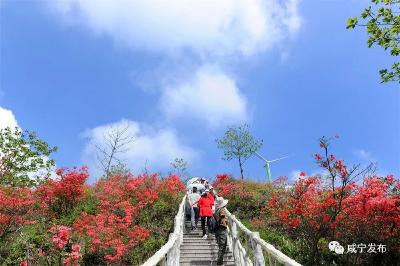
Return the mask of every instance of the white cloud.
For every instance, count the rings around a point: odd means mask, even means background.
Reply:
[[[175,86],[165,88],[161,101],[161,107],[163,112],[169,119],[181,117],[186,117],[195,118],[207,121],[210,126],[214,127],[233,123],[246,121],[248,117],[246,110],[246,98],[240,92],[233,79],[223,73],[215,67],[209,66],[205,66],[197,70],[193,77],[187,81],[181,83]]]
[[[150,126],[133,121],[123,119],[117,122],[96,127],[85,131],[82,136],[88,139],[82,158],[83,162],[87,164],[90,168],[92,173],[100,174],[97,162],[96,154],[97,150],[93,144],[103,145],[105,141],[103,136],[112,129],[119,128],[128,127],[128,133],[134,137],[134,141],[130,143],[126,146],[126,152],[120,155],[119,159],[123,161],[135,174],[142,171],[146,163],[150,171],[166,171],[170,169],[170,164],[176,157],[183,158],[190,163],[198,157],[199,153],[192,148],[183,144],[174,130],[167,128],[156,129]]]
[[[8,127],[12,128],[19,127],[16,119],[12,111],[4,108],[3,109],[0,105],[0,129]]]
[[[64,0],[52,1],[48,0],[49,5],[59,17],[63,17],[68,23],[86,26],[96,34],[110,36],[120,44],[136,49],[143,49],[153,52],[165,51],[175,53],[186,49],[190,49],[202,55],[224,55],[239,54],[248,56],[267,49],[277,42],[296,33],[301,25],[301,18],[298,11],[298,0],[201,0],[175,0],[171,1],[159,0],[120,0],[116,1],[100,0]]]
[[[293,183],[299,179],[300,177],[300,173],[303,171],[299,170],[292,170],[289,175],[288,181],[290,182],[294,182]]]
[[[246,99],[237,86],[234,79],[215,67],[202,67],[192,74],[190,68],[180,74],[178,65],[185,65],[185,62],[194,65],[209,63],[224,66],[233,59],[237,60],[243,57],[253,56],[267,50],[279,42],[295,35],[302,24],[298,9],[299,0],[169,0],[120,0],[116,1],[102,0],[47,0],[48,6],[53,10],[54,14],[68,25],[85,27],[98,36],[106,36],[114,40],[117,45],[141,51],[172,56],[166,57],[168,62],[167,73],[159,73],[153,67],[149,73],[144,73],[140,70],[133,71],[130,76],[136,85],[149,92],[155,92],[154,87],[162,87],[161,108],[167,118],[186,117],[204,120],[213,127],[217,125],[240,122],[248,120]],[[288,52],[282,57],[285,61],[290,52]],[[170,58],[179,58],[171,63]],[[176,79],[172,84],[171,77]]]
[[[376,158],[373,156],[372,152],[367,151],[363,149],[355,149],[357,150],[353,150],[353,154],[359,159],[365,162],[376,162]]]

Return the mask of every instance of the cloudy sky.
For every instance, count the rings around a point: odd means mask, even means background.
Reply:
[[[170,162],[176,157],[183,157],[188,161],[190,174],[212,177],[217,173],[239,173],[236,162],[221,161],[222,152],[216,148],[215,139],[222,135],[227,126],[246,122],[250,124],[253,135],[265,141],[260,153],[271,159],[293,153],[293,157],[272,164],[273,177],[284,175],[295,178],[302,169],[310,174],[319,171],[313,162],[312,154],[319,151],[318,137],[340,135],[334,146],[334,154],[349,164],[377,162],[380,173],[400,175],[400,90],[398,84],[380,84],[377,70],[391,64],[392,60],[382,49],[366,47],[366,35],[363,29],[345,30],[346,18],[360,14],[370,1],[340,0],[321,1],[281,0],[170,0],[125,0],[111,1],[95,0],[19,1],[1,0],[0,95],[0,127],[15,126],[37,132],[41,138],[60,148],[54,156],[58,166],[70,166],[89,165],[95,180],[98,174],[93,143],[101,143],[105,132],[112,128],[129,126],[129,132],[136,137],[123,159],[135,174],[146,166],[149,171],[170,171]],[[258,180],[266,179],[262,164],[257,158],[251,158],[245,164],[245,176]]]

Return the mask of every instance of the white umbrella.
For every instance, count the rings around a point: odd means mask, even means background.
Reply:
[[[194,188],[192,187],[197,187],[197,189],[198,191],[206,188],[205,187],[203,184],[199,183],[191,183],[193,184],[189,184],[187,187],[187,190],[191,190]]]
[[[187,181],[187,185],[191,184],[197,181],[199,182],[199,178],[198,177],[194,177],[192,178]]]

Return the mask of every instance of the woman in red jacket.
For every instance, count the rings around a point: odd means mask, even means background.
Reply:
[[[207,227],[209,232],[210,230],[210,223],[212,215],[212,210],[213,200],[210,199],[207,192],[204,192],[198,202],[198,205],[200,209],[201,224],[203,233],[203,238],[206,239],[207,237],[207,235],[205,227],[205,223],[207,222]]]
[[[206,188],[207,196],[212,202],[212,205],[214,205],[215,197],[213,191],[213,187],[210,186],[209,190],[207,189]]]

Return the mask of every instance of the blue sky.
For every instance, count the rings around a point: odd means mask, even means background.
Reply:
[[[183,157],[189,161],[190,174],[212,177],[217,173],[227,172],[239,175],[237,163],[221,161],[222,151],[218,150],[214,140],[221,136],[228,125],[249,122],[253,135],[265,141],[260,153],[271,159],[291,153],[296,155],[271,166],[274,177],[285,175],[293,178],[301,169],[311,174],[319,170],[313,163],[312,154],[319,152],[318,139],[322,136],[341,135],[334,143],[334,154],[349,164],[376,161],[381,174],[400,174],[400,89],[398,83],[379,84],[378,70],[391,64],[394,59],[378,48],[367,48],[365,29],[345,30],[346,18],[359,14],[370,2],[341,0],[321,1],[274,0],[256,1],[187,1],[154,1],[153,6],[144,1],[118,1],[110,2],[70,0],[60,1],[1,1],[0,7],[1,38],[0,57],[0,126],[19,124],[21,128],[36,131],[41,138],[60,148],[54,156],[58,166],[78,166],[87,163],[93,172],[92,181],[98,176],[92,142],[101,143],[103,134],[112,126],[129,125],[136,139],[123,159],[134,173],[140,172],[147,160],[149,170],[167,172],[171,161],[176,157]],[[266,179],[261,163],[257,158],[250,158],[245,166],[245,176],[258,180]]]

